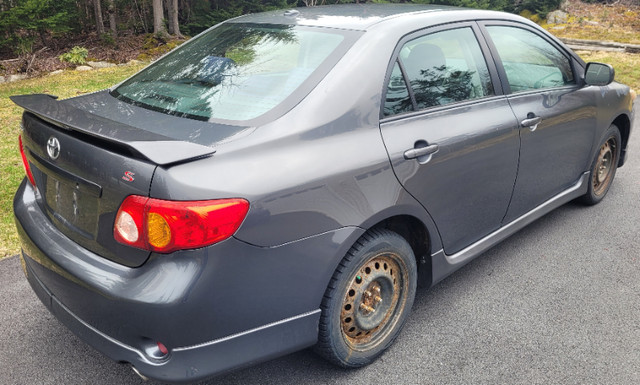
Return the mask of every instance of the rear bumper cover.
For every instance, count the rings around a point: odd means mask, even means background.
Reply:
[[[14,200],[16,224],[22,245],[22,260],[27,278],[41,300],[59,320],[83,340],[115,361],[131,363],[143,376],[169,382],[195,381],[312,346],[317,340],[320,302],[335,266],[346,252],[343,245],[360,236],[362,229],[344,228],[274,248],[255,247],[232,238],[208,248],[152,258],[139,268],[126,267],[100,257],[79,246],[61,233],[48,221],[38,205],[35,191],[23,180]],[[169,353],[165,356],[158,354],[157,341],[167,346]]]
[[[72,312],[45,288],[27,262],[27,276],[30,284],[40,299],[47,307],[53,315],[80,338],[113,360],[132,364],[139,373],[147,377],[169,382],[192,381],[216,375],[257,362],[263,361],[313,345],[316,340],[320,309],[313,311],[223,338],[193,346],[174,348],[165,359],[154,359],[140,349],[132,347],[105,334],[85,322]]]

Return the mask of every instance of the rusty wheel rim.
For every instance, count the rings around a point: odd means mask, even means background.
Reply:
[[[408,280],[406,267],[400,257],[391,253],[385,253],[373,257],[363,264],[352,277],[344,297],[341,314],[341,327],[343,336],[348,345],[355,350],[364,350],[372,347],[384,340],[398,320],[406,303],[406,296]]]
[[[601,146],[600,150],[592,178],[592,186],[595,195],[600,196],[605,193],[610,183],[613,173],[615,156],[617,148],[615,139],[611,137]]]

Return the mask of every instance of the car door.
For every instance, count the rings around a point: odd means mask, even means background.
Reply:
[[[491,61],[484,60],[488,49],[483,40],[478,39],[479,29],[475,23],[464,23],[416,33],[405,38],[398,45],[388,72],[380,129],[395,173],[400,182],[427,210],[437,225],[446,253],[453,254],[500,227],[508,206],[516,176],[519,150],[518,124],[505,97],[496,85],[497,74]]]
[[[574,59],[559,46],[541,32],[517,23],[484,22],[483,28],[494,57],[513,111],[521,125],[520,134],[521,145],[518,175],[511,203],[504,223],[508,223],[573,185],[578,181],[583,172],[587,170],[594,139],[596,122],[594,100],[581,86]]]

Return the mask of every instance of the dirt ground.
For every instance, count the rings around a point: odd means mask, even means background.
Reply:
[[[21,73],[25,73],[32,77],[60,69],[73,68],[74,66],[59,59],[60,55],[69,51],[73,46],[85,47],[88,51],[87,61],[104,61],[114,63],[125,63],[135,59],[140,60],[148,60],[161,55],[178,45],[185,40],[174,40],[166,42],[158,41],[151,35],[141,35],[127,34],[118,36],[114,41],[109,42],[99,39],[94,32],[86,36],[70,39],[52,39],[45,45],[41,43],[32,53],[18,56],[9,51],[0,52],[0,76]]]

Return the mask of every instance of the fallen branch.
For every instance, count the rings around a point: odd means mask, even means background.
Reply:
[[[29,63],[26,68],[25,73],[28,73],[32,65],[35,60],[36,56],[40,53],[45,51],[48,50],[48,47],[44,47],[34,53]]]

